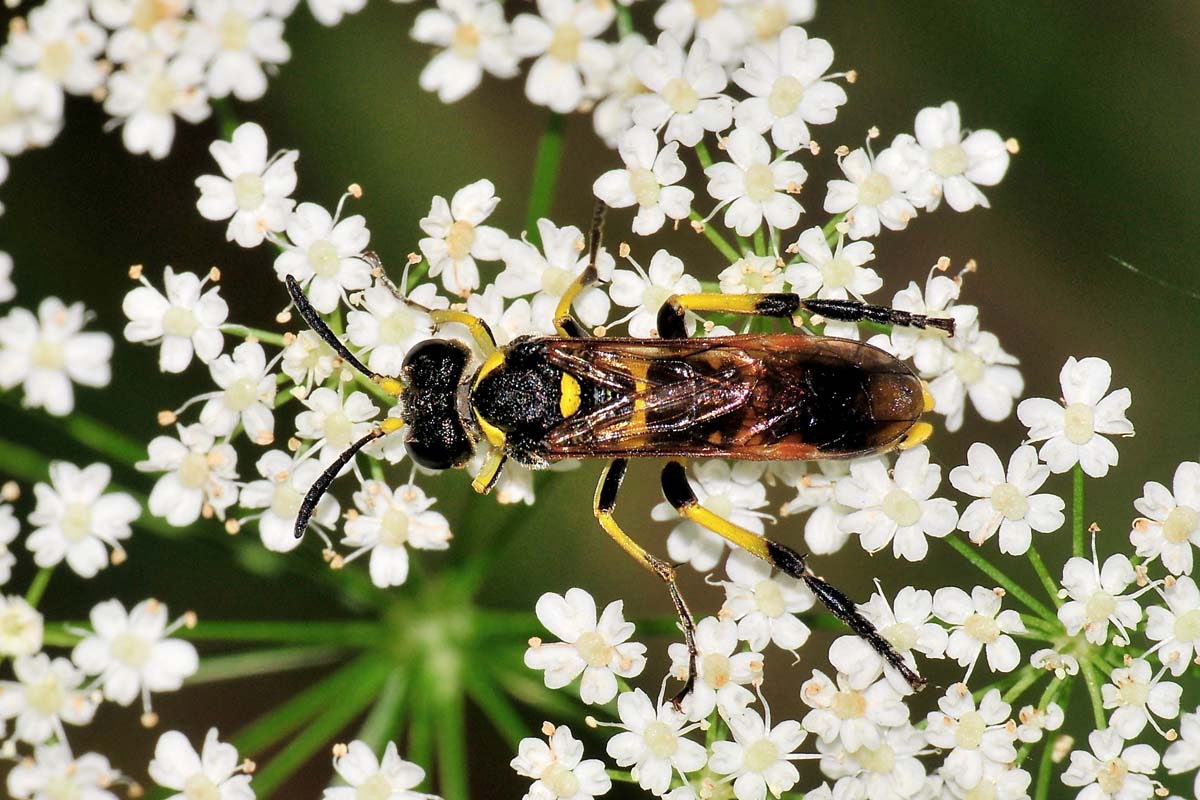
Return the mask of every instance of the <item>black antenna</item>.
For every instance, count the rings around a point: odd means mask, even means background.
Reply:
[[[353,355],[331,330],[312,306],[293,276],[287,275],[285,279],[285,284],[300,315],[308,326],[324,341],[347,363],[372,380],[376,380],[379,376],[364,365],[357,357]]]
[[[376,428],[352,444],[335,459],[312,485],[301,503],[294,529],[295,538],[299,539],[303,537],[318,504],[328,490],[330,485],[347,463],[365,446],[383,435],[383,430]]]

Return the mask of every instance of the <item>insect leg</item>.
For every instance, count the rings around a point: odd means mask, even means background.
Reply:
[[[593,217],[587,240],[588,262],[587,266],[575,279],[560,299],[555,311],[555,328],[560,337],[581,338],[588,335],[571,316],[571,305],[581,292],[599,279],[596,263],[602,239],[604,219],[606,208],[603,202],[598,201],[594,208]]]
[[[492,446],[479,472],[473,480],[472,485],[473,490],[481,494],[488,494],[495,485],[500,476],[507,458],[503,447]]]
[[[695,294],[673,295],[665,301],[658,312],[657,327],[662,338],[682,338],[686,336],[684,322],[687,311],[698,312],[705,311],[782,318],[791,318],[799,311],[839,321],[868,321],[883,324],[921,329],[934,328],[954,335],[954,320],[949,318],[936,318],[881,306],[870,305],[854,300],[833,300],[803,299],[793,293],[736,294],[701,293]]]
[[[611,462],[603,471],[594,496],[594,513],[602,528],[622,549],[666,584],[681,623],[688,652],[688,674],[683,687],[671,700],[678,710],[684,698],[692,691],[697,670],[696,666],[697,650],[695,642],[695,626],[693,618],[677,586],[675,571],[671,565],[649,553],[622,530],[613,517],[617,495],[626,471],[627,463],[626,459],[618,459]]]
[[[803,581],[826,608],[846,624],[905,678],[915,691],[924,688],[926,680],[916,673],[870,621],[857,610],[856,604],[838,589],[813,573],[806,564],[806,557],[786,546],[760,536],[717,515],[700,505],[687,479],[683,464],[673,460],[665,466],[662,473],[662,489],[665,497],[681,516],[700,525],[770,564],[785,574]]]
[[[497,350],[496,342],[488,324],[482,319],[466,312],[441,309],[430,310],[426,309],[436,326],[448,323],[458,323],[467,327],[472,337],[486,357]]]

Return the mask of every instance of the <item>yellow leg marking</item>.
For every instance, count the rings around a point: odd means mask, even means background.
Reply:
[[[392,377],[376,376],[373,379],[385,392],[392,396],[399,396],[402,392],[405,385],[397,379]]]
[[[577,412],[581,405],[581,387],[577,379],[569,373],[564,372],[561,379],[560,392],[560,412],[564,418],[569,418]]]
[[[735,545],[768,562],[772,561],[768,553],[767,540],[763,537],[737,525],[721,517],[698,504],[692,504],[679,509],[680,515],[715,533]]]
[[[384,419],[380,426],[381,431],[386,435],[394,432],[402,428],[405,424],[402,419],[394,417],[389,417]]]
[[[486,494],[490,492],[498,479],[506,458],[503,447],[494,447],[489,450],[489,454],[480,471],[472,483],[472,487],[477,493]]]
[[[480,368],[477,374],[472,388],[477,388],[482,381],[486,376],[504,363],[505,359],[503,351],[497,350],[488,355],[484,363]]]
[[[485,355],[490,355],[496,351],[496,343],[485,323],[479,318],[465,312],[440,309],[430,311],[430,315],[436,326],[447,323],[459,323],[466,326],[474,339]]]
[[[933,434],[933,426],[925,422],[919,422],[914,424],[903,441],[898,446],[898,450],[907,450],[915,447],[926,441]]]
[[[673,298],[683,309],[697,312],[704,311],[744,314],[755,314],[761,295],[757,294],[736,294],[702,293],[677,295]]]
[[[555,309],[554,322],[557,334],[564,337],[571,335],[560,323],[561,319],[569,317],[571,313],[571,307],[573,303],[584,289],[597,279],[595,271],[586,269],[576,277],[562,296]]]

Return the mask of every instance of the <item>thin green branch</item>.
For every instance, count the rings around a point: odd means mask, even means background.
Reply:
[[[710,154],[703,140],[696,143],[696,145],[694,149],[703,169],[706,169],[711,166],[713,162]]]
[[[740,257],[737,251],[712,225],[705,223],[702,216],[694,209],[690,214],[689,218],[700,226],[700,230],[724,257],[731,263],[736,262]]]
[[[1077,464],[1073,470],[1072,534],[1072,551],[1074,556],[1083,557],[1085,552],[1084,543],[1084,474],[1081,466]]]
[[[1107,723],[1102,701],[1100,685],[1100,678],[1095,667],[1087,657],[1080,659],[1080,664],[1091,703],[1096,730],[1103,730],[1107,728]]]
[[[355,738],[364,742],[378,753],[385,747],[388,742],[394,739],[404,721],[406,691],[409,682],[406,670],[397,667],[388,676],[377,700],[365,719]]]
[[[1035,547],[1031,543],[1027,553],[1029,559],[1049,597],[1056,608],[1060,608],[1063,602],[1058,595],[1058,587],[1049,572],[1044,562]]]
[[[347,654],[344,648],[325,646],[308,646],[265,649],[206,657],[202,659],[198,671],[186,681],[188,685],[228,680],[314,667],[336,662]]]
[[[250,339],[255,339],[263,343],[278,347],[284,347],[284,334],[238,324],[225,324],[219,329],[223,332],[237,338]]]
[[[10,393],[4,393],[0,398],[10,408],[21,413],[25,419],[32,420],[58,428],[73,440],[105,456],[111,461],[131,466],[146,457],[146,448],[144,444],[133,439],[106,424],[92,418],[77,409],[65,417],[53,417],[37,414],[31,414],[20,406],[19,401]],[[32,480],[44,479],[47,473],[28,478]]]
[[[616,4],[616,18],[618,37],[621,40],[634,33],[634,25],[631,10],[627,5]]]
[[[468,753],[465,723],[465,710],[461,688],[456,681],[454,686],[443,693],[437,711],[439,720],[435,725],[436,746],[440,795],[447,800],[468,800]]]
[[[54,567],[43,567],[38,571],[33,579],[25,597],[26,602],[31,606],[36,608],[44,594],[54,571]]]
[[[1037,771],[1036,778],[1035,800],[1048,800],[1050,782],[1053,770],[1052,760],[1055,747],[1049,731],[1045,731],[1043,737],[1043,750]],[[1070,697],[1068,692],[1060,705],[1065,715]]]
[[[254,786],[257,796],[268,797],[322,748],[331,744],[334,737],[351,721],[370,705],[390,671],[392,665],[380,660],[372,660],[363,665],[356,680],[350,684],[337,696],[336,701],[325,705],[321,714],[309,722],[290,743],[274,756],[254,775]]]
[[[511,750],[515,752],[520,742],[526,735],[530,729],[517,710],[508,700],[504,693],[499,687],[492,685],[486,674],[473,670],[468,670],[464,676],[465,688],[470,698],[480,709],[505,740]]]
[[[377,622],[338,621],[330,622],[309,621],[305,622],[270,621],[207,621],[202,619],[194,629],[181,629],[178,633],[179,637],[197,641],[219,640],[226,641],[278,642],[297,644],[304,643],[366,647],[379,646],[387,641],[387,635],[383,626]]]
[[[526,232],[529,241],[536,246],[541,245],[540,236],[537,230],[537,220],[549,216],[553,203],[562,156],[565,116],[552,111],[547,118],[546,125],[538,143],[529,202],[526,218]]]
[[[761,227],[754,232],[753,239],[754,252],[759,256],[767,256],[765,236]]]
[[[1037,669],[1031,666],[1027,665],[1022,668],[1020,677],[1008,690],[1003,693],[1002,698],[1004,702],[1009,703],[1021,696],[1022,694],[1042,677],[1044,670]]]
[[[945,539],[951,547],[985,574],[1037,614],[1052,623],[1057,619],[1055,613],[1035,598],[977,552],[972,547],[969,543],[956,536],[950,536]]]

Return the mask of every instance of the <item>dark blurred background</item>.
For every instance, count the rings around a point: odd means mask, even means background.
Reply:
[[[1002,185],[986,191],[994,208],[958,215],[946,207],[878,240],[876,267],[886,280],[880,301],[924,274],[938,256],[979,261],[962,299],[980,306],[982,323],[1021,361],[1029,395],[1058,396],[1057,374],[1066,356],[1100,355],[1112,362],[1115,386],[1131,387],[1136,438],[1118,443],[1121,465],[1089,491],[1087,517],[1102,526],[1101,551],[1128,550],[1126,534],[1144,480],[1169,481],[1177,462],[1198,457],[1198,335],[1200,164],[1194,149],[1200,122],[1198,11],[1193,4],[904,3],[822,3],[808,30],[834,44],[837,69],[856,68],[860,75],[835,125],[815,130],[825,150],[820,159],[805,158],[813,175],[801,200],[817,223],[836,144],[859,145],[868,126],[878,125],[885,141],[911,128],[918,109],[954,98],[966,124],[1018,138],[1022,147]],[[217,120],[179,130],[171,156],[162,163],[126,154],[98,107],[79,99],[69,102],[67,127],[51,148],[13,159],[11,179],[1,188],[0,247],[13,255],[19,304],[33,306],[45,295],[84,300],[118,342],[111,388],[79,391],[79,408],[146,442],[156,433],[155,413],[207,388],[207,371],[194,366],[183,378],[159,376],[153,350],[120,345],[128,265],[142,262],[156,284],[163,265],[199,270],[220,265],[231,320],[267,326],[286,302],[265,249],[242,251],[195,211],[195,176],[216,171],[206,147],[218,134]],[[349,182],[362,183],[366,196],[350,208],[367,216],[373,247],[395,266],[415,247],[430,198],[488,176],[503,199],[492,221],[515,235],[523,223],[535,147],[547,113],[524,100],[521,81],[490,81],[457,105],[445,106],[416,86],[429,53],[407,37],[417,7],[377,2],[332,30],[319,27],[302,7],[286,27],[293,54],[260,103],[236,106],[238,117],[263,123],[272,146],[300,149],[298,198],[332,206]],[[44,605],[51,619],[81,618],[95,602],[115,595],[130,603],[149,595],[210,618],[335,618],[346,613],[315,584],[242,572],[214,542],[215,526],[179,541],[137,536],[128,563],[88,582],[57,574]],[[629,617],[670,613],[665,593],[597,531],[588,509],[597,465],[555,478],[504,555],[483,597],[489,605],[528,610],[541,592],[582,585],[603,602],[624,597]],[[230,732],[317,677],[301,672],[270,681],[217,684],[161,698],[164,723],[200,736],[210,723]],[[987,583],[941,546],[928,563],[913,566],[882,555],[871,561],[853,544],[820,568],[855,596],[865,598],[876,575],[889,587]],[[587,224],[593,178],[619,161],[598,142],[586,117],[573,117],[567,126],[565,159],[553,216],[558,223]],[[472,783],[479,797],[519,797],[529,783],[508,770],[509,750],[481,716],[470,714]],[[108,711],[78,741],[99,747],[137,775],[148,760],[155,735],[138,728],[134,715]],[[969,411],[963,432],[936,435],[930,446],[945,470],[963,461],[970,441],[989,441],[1006,457],[1025,432],[1016,420],[984,424]],[[669,526],[648,521],[648,508],[659,500],[652,465],[638,465],[622,499],[623,519],[659,551]],[[6,406],[0,409],[3,435],[55,457],[87,463],[95,456]],[[767,682],[779,716],[799,712],[795,693],[828,636],[822,633],[805,651],[807,662],[789,671],[778,653]],[[713,250],[687,231],[634,246],[643,264],[660,243],[685,258],[692,273],[711,278],[719,267]],[[425,483],[453,524],[467,499],[461,475]],[[287,796],[315,796],[328,777],[324,757],[288,786]],[[702,614],[718,610],[722,593],[695,580],[689,588],[692,606]],[[1069,547],[1066,531],[1036,540],[1055,573]],[[781,539],[800,543],[800,520],[779,525]],[[118,479],[147,489],[146,477],[118,468]],[[666,665],[658,658],[645,676],[650,687]],[[627,229],[630,214],[617,212],[609,230]],[[1065,476],[1050,485],[1065,497],[1071,489]],[[1144,277],[1117,266],[1113,256],[1133,263]],[[445,557],[420,556],[433,573]],[[540,715],[530,713],[529,734],[535,736]],[[1011,570],[1033,582],[1022,561]],[[958,669],[934,673],[952,681]]]

